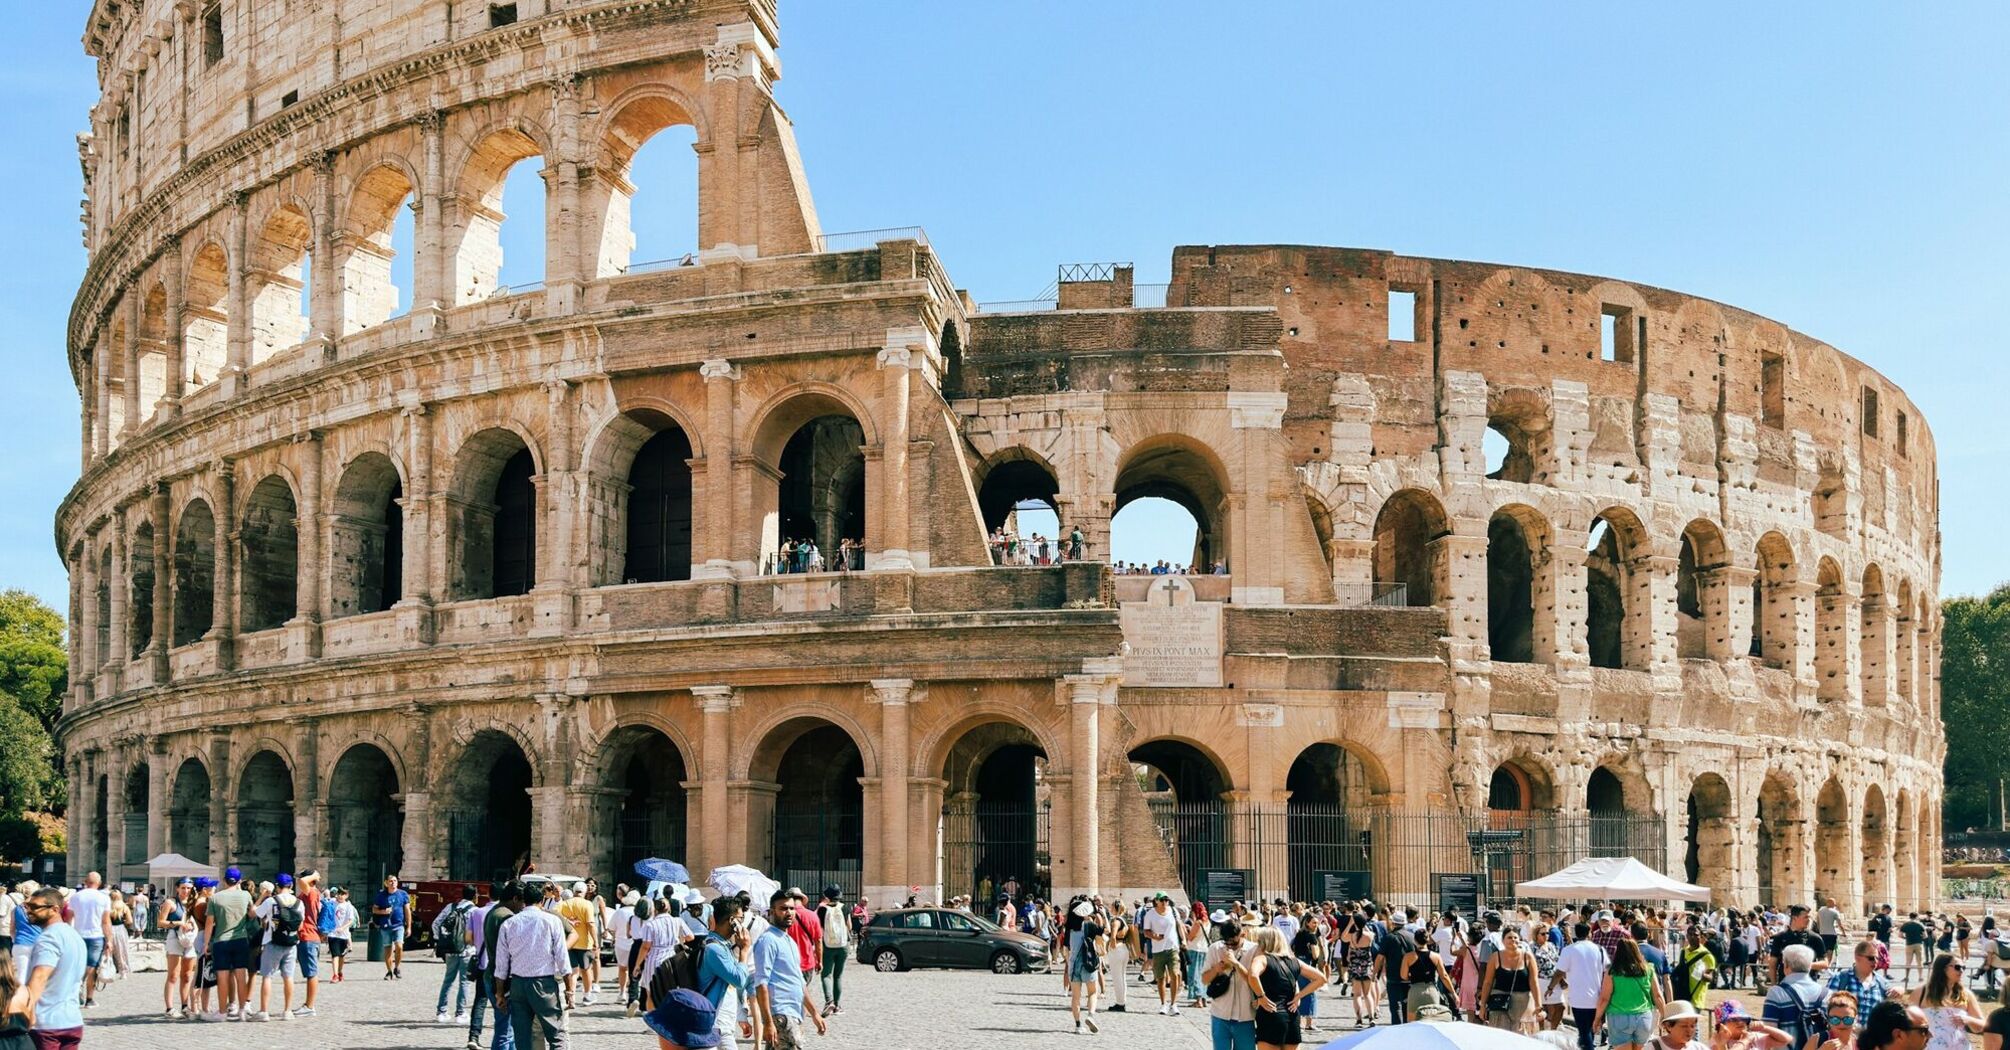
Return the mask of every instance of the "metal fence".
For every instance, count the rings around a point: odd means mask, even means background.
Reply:
[[[1249,895],[1307,900],[1327,899],[1339,893],[1401,903],[1437,904],[1442,876],[1476,877],[1483,897],[1497,904],[1515,904],[1514,884],[1556,871],[1587,856],[1631,856],[1658,870],[1666,870],[1666,829],[1662,821],[1649,817],[1566,817],[1554,814],[1491,813],[1481,817],[1318,804],[1234,805],[1218,802],[1184,803],[1157,797],[1149,801],[1158,832],[1189,895],[1210,900],[1210,872],[1241,872]]]

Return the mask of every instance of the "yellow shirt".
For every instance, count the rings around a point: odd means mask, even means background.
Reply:
[[[568,923],[571,929],[567,947],[572,950],[587,950],[595,947],[592,934],[593,907],[590,901],[579,897],[574,897],[561,902],[557,909],[558,915]]]

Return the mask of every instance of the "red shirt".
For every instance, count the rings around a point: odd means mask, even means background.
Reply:
[[[819,968],[819,954],[822,941],[822,926],[813,910],[796,903],[794,907],[795,920],[789,927],[788,933],[799,949],[802,969],[806,974]]]

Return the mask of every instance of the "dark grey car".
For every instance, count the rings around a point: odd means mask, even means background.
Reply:
[[[1046,945],[1037,937],[1004,928],[962,910],[928,907],[919,907],[875,913],[859,941],[857,960],[884,973],[919,967],[980,968],[1008,974],[1047,968],[1049,959]]]

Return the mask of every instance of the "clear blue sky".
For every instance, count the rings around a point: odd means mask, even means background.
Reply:
[[[1029,297],[1046,287],[1058,262],[1136,260],[1141,282],[1162,281],[1176,243],[1287,242],[1359,246],[1605,274],[1728,301],[1827,340],[1882,370],[1920,403],[1939,447],[1947,595],[1980,592],[2010,578],[2010,545],[1995,539],[2010,521],[2010,433],[2003,421],[2010,371],[1999,345],[2010,284],[2010,80],[2001,71],[2010,5],[1970,2],[1894,7],[1851,4],[1517,5],[1222,2],[962,4],[783,0],[782,101],[793,116],[821,217],[830,231],[923,224],[959,283],[983,301]],[[79,48],[85,3],[15,4],[0,74],[5,92],[0,313],[17,401],[0,420],[0,585],[26,586],[60,606],[66,592],[50,518],[77,471],[77,400],[62,355],[65,318],[81,268],[75,137],[95,96],[93,69]],[[640,259],[681,254],[688,222],[646,218]]]

